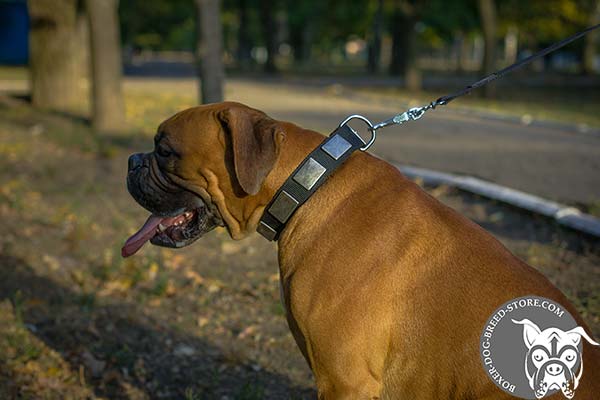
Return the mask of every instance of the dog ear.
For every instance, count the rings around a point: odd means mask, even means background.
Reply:
[[[579,344],[581,337],[584,337],[590,344],[598,346],[600,343],[595,342],[585,331],[581,326],[577,326],[577,327],[572,329],[564,333],[572,340],[576,347]]]
[[[529,350],[531,348],[536,338],[541,332],[541,331],[537,325],[528,319],[524,319],[520,321],[517,321],[513,319],[512,320],[513,323],[523,325],[523,338],[526,345]]]
[[[240,186],[245,193],[251,195],[258,193],[265,179],[276,163],[279,153],[280,142],[283,138],[283,133],[276,122],[263,113],[252,109],[233,106],[219,112],[218,117],[225,130],[232,148],[234,169],[236,178]]]

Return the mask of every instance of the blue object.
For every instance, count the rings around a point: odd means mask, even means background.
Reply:
[[[11,65],[25,65],[28,61],[28,40],[29,20],[26,2],[18,0],[0,0],[0,64]]]

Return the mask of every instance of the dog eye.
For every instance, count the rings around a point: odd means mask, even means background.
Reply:
[[[171,151],[161,146],[159,146],[156,151],[158,155],[165,158],[170,156],[171,155]]]
[[[532,357],[534,361],[538,362],[542,361],[545,357],[545,353],[544,352],[540,350],[537,350],[533,352]]]
[[[576,354],[575,352],[571,350],[567,350],[563,355],[562,358],[568,362],[571,362],[575,360],[576,358]]]

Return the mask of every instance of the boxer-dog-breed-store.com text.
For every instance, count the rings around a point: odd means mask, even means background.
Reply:
[[[512,399],[488,378],[479,358],[479,337],[488,316],[500,305],[513,298],[529,295],[542,296],[565,306],[585,332],[591,332],[566,297],[541,274],[517,258],[485,230],[432,197],[388,163],[368,153],[358,151],[349,156],[310,197],[291,214],[278,215],[287,221],[277,238],[280,279],[288,324],[302,353],[314,373],[319,399]],[[266,209],[284,183],[322,142],[325,136],[287,122],[274,120],[264,113],[238,103],[226,102],[192,108],[179,113],[159,125],[153,152],[131,156],[127,181],[131,196],[152,214],[144,225],[123,247],[123,256],[131,256],[148,241],[158,246],[184,247],[217,226],[225,226],[233,239],[241,239],[255,232]],[[591,400],[600,398],[600,350],[585,341],[580,355],[586,370],[579,380],[575,399]],[[311,162],[310,177],[318,179],[323,169]],[[344,150],[344,142],[338,140],[332,158]]]

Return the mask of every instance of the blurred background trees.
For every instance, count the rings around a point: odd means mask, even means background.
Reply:
[[[417,58],[444,51],[454,54],[460,45],[480,48],[478,66],[483,70],[483,42],[492,43],[499,49],[504,49],[506,35],[519,37],[524,41],[517,46],[520,52],[542,46],[592,24],[598,17],[598,0],[549,0],[524,3],[516,0],[369,0],[362,2],[352,2],[347,0],[307,1],[223,0],[221,19],[223,25],[225,61],[228,68],[253,69],[273,72],[279,68],[286,70],[297,68],[308,61],[315,66],[341,66],[348,62],[372,73],[398,73],[405,69],[403,56],[415,47]],[[146,52],[171,50],[186,51],[195,49],[193,0],[130,0],[122,4],[120,10],[124,44],[127,49]],[[583,42],[574,47],[580,52],[577,57],[583,56]],[[498,53],[492,62],[501,63],[504,54]],[[468,70],[478,69],[467,64],[461,66]],[[358,46],[346,45],[357,40]],[[490,31],[490,25],[495,22],[496,28]],[[470,53],[463,48],[462,57]]]
[[[200,98],[202,103],[211,103],[223,101],[223,86],[224,74],[222,56],[222,29],[220,21],[221,0],[196,0],[197,4],[198,22],[198,45],[197,54],[199,67],[201,84]]]
[[[85,77],[85,57],[82,53],[86,51],[87,43],[82,43],[84,20],[86,16],[82,14],[77,0],[29,0],[28,5],[30,22],[29,39],[31,94],[32,102],[36,107],[66,111],[73,110],[85,95],[84,88],[82,81]]]
[[[120,35],[118,21],[118,0],[86,0],[85,5],[89,19],[92,81],[92,124],[97,131],[115,132],[122,131],[125,127],[125,115],[123,95],[121,85],[121,70],[122,66],[120,44]]]
[[[280,0],[137,0],[100,2],[92,0],[27,0],[30,19],[30,68],[33,105],[67,111],[80,100],[89,74],[88,61],[91,53],[91,69],[93,121],[99,130],[115,130],[123,119],[120,80],[122,65],[127,73],[176,75],[198,73],[203,83],[198,100],[205,103],[223,99],[224,69],[233,74],[299,74],[398,77],[393,84],[412,90],[421,90],[424,77],[475,75],[487,74],[583,28],[600,22],[600,0],[550,0],[523,2],[518,0],[371,0],[356,2],[347,0],[305,1]],[[598,32],[530,67],[539,72],[581,74],[597,74],[600,68],[598,57]],[[485,94],[493,96],[493,86],[488,86]]]

